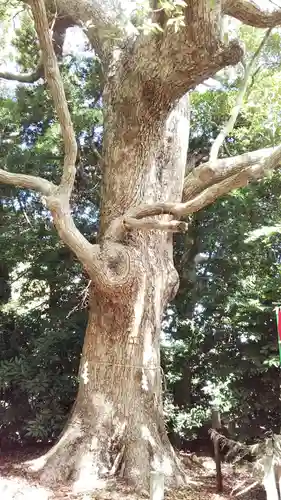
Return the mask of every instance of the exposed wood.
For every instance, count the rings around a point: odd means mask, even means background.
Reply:
[[[274,462],[272,457],[269,456],[264,458],[264,475],[263,484],[266,492],[266,496],[267,500],[279,500],[279,496],[276,482],[274,466]]]
[[[216,466],[216,476],[217,488],[217,492],[220,493],[223,491],[223,478],[222,474],[221,463],[220,444],[218,440],[214,439],[213,441],[214,453],[214,458]],[[218,409],[213,409],[212,412],[212,428],[218,431],[221,427],[221,424],[220,413]]]
[[[152,471],[150,477],[150,500],[164,500],[164,474],[160,472],[154,471]]]

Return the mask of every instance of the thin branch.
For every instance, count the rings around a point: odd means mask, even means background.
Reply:
[[[18,15],[26,11],[26,10],[25,6],[23,9],[21,9],[15,13],[12,17],[12,21],[14,29],[16,29],[16,25],[15,20]]]
[[[17,199],[20,206],[20,208],[23,214],[26,221],[31,228],[32,226],[32,225],[28,216],[26,212],[25,207],[20,198],[20,196],[17,196]]]
[[[260,482],[258,481],[254,481],[256,482],[252,482],[249,486],[246,487],[241,491],[235,494],[235,498],[236,497],[243,495],[247,492],[252,489],[258,485],[259,485]]]
[[[248,86],[247,91],[245,96],[245,100],[248,100],[250,94],[256,80],[257,75],[259,74],[262,68],[262,65],[261,65],[256,68],[256,69],[253,73],[251,77],[251,81],[249,85]]]
[[[42,56],[40,56],[40,59],[36,69],[32,72],[23,74],[19,73],[6,72],[2,71],[0,73],[0,78],[11,81],[17,81],[21,83],[34,83],[40,79],[43,75],[43,71]]]
[[[18,281],[30,271],[30,268],[28,268],[26,269],[15,277],[14,279],[10,281],[10,286],[11,286]]]
[[[55,108],[58,118],[64,143],[65,153],[63,172],[59,189],[69,200],[73,186],[76,172],[75,165],[77,153],[77,145],[73,126],[70,114],[68,108],[62,79],[60,73],[58,64],[52,42],[44,0],[33,0],[31,4],[32,12],[41,50],[46,79],[51,92]]]
[[[281,8],[281,6],[272,0],[269,0],[270,3],[279,8]]]
[[[277,26],[281,24],[281,8],[276,10],[272,12],[259,8],[256,4],[251,1],[247,0],[223,0],[222,5],[222,12],[225,14],[235,18],[239,20],[243,23],[254,27],[263,28],[270,28]]]
[[[24,188],[34,190],[40,193],[45,196],[50,196],[55,189],[55,185],[47,180],[40,177],[23,174],[13,173],[0,169],[0,183],[12,185],[20,188]]]
[[[225,152],[229,158],[231,155],[230,151],[226,142],[224,142],[223,145]]]
[[[226,137],[230,134],[234,127],[238,117],[243,104],[244,99],[255,62],[261,52],[267,41],[273,28],[269,28],[266,33],[261,42],[258,48],[255,52],[249,63],[245,68],[244,77],[238,93],[235,105],[232,110],[231,114],[228,120],[215,140],[211,148],[210,157],[210,162],[214,162],[218,157],[220,148],[223,144]]]

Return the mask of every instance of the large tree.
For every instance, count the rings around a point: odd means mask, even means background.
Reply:
[[[77,399],[61,438],[56,445],[34,465],[52,484],[57,480],[72,478],[78,487],[86,481],[87,487],[95,487],[108,477],[120,474],[135,485],[146,486],[151,469],[163,470],[170,482],[182,482],[184,475],[166,435],[162,409],[160,355],[160,335],[162,314],[168,302],[175,296],[178,286],[178,276],[173,263],[173,232],[187,230],[188,224],[179,220],[215,201],[218,197],[261,177],[278,165],[281,157],[281,147],[265,149],[226,159],[218,159],[218,148],[212,152],[210,161],[196,166],[187,160],[189,136],[189,90],[227,66],[237,64],[243,58],[243,51],[238,41],[227,43],[222,28],[223,16],[228,15],[252,26],[261,28],[274,27],[281,23],[281,11],[265,12],[248,0],[203,0],[158,2],[151,1],[150,9],[145,10],[145,30],[136,28],[127,12],[128,3],[115,0],[55,0],[26,0],[26,8],[31,10],[40,46],[39,65],[32,74],[1,73],[2,78],[30,83],[41,77],[45,78],[52,96],[61,129],[65,152],[60,184],[35,176],[10,172],[5,169],[0,170],[0,182],[39,192],[51,214],[59,236],[74,253],[84,267],[91,281],[89,300],[89,319],[79,371],[80,383]],[[66,28],[75,25],[82,27],[101,62],[103,77],[104,136],[101,163],[103,173],[99,243],[91,244],[73,223],[70,202],[76,172],[77,144],[58,64]]]

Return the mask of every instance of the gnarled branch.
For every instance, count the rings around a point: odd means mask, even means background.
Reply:
[[[266,159],[274,158],[275,166],[270,168],[278,168],[278,158],[272,155],[278,154],[279,147],[272,148],[267,148],[247,153],[233,157],[225,158],[217,160],[213,165],[210,162],[204,163],[193,169],[186,177],[184,183],[183,196],[183,200],[187,201],[191,200],[202,191],[212,185],[222,181],[233,175],[240,173],[243,170],[249,167],[255,168],[261,166]]]
[[[260,7],[253,2],[249,0],[223,0],[222,5],[222,9],[223,13],[239,20],[245,24],[255,27],[262,28],[268,28],[277,26],[281,24],[281,9],[277,9],[271,12],[266,10],[261,9]]]
[[[180,203],[159,203],[137,207],[132,211],[129,212],[137,219],[168,214],[173,216],[178,219],[198,211],[215,201],[219,197],[220,197],[234,189],[245,186],[252,180],[259,178],[263,175],[264,171],[263,167],[255,166],[244,170],[238,174],[232,175],[221,181],[209,187],[189,201]],[[124,219],[126,221],[126,215]]]
[[[69,203],[61,196],[57,196],[55,193],[46,199],[47,206],[51,211],[56,228],[60,237],[74,253],[83,265],[92,281],[106,293],[113,295],[117,289],[123,286],[131,279],[130,270],[130,257],[128,252],[124,246],[114,242],[108,246],[106,245],[101,249],[100,245],[93,245],[83,236],[76,226],[71,215]],[[114,262],[114,266],[111,270],[110,262]]]
[[[0,78],[11,81],[17,81],[21,83],[34,83],[40,79],[43,75],[43,70],[42,59],[40,56],[40,60],[38,64],[36,69],[32,72],[26,73],[16,73],[10,72],[0,71]]]
[[[195,197],[194,189],[188,190],[188,185],[186,188],[187,201],[181,204],[176,215],[185,215],[197,211],[213,202],[219,197],[239,187],[244,187],[251,181],[260,179],[274,169],[278,168],[281,163],[281,146],[261,150],[235,157],[218,160],[214,169],[208,162],[198,167],[201,172],[201,178],[197,184],[198,193]],[[192,171],[187,178],[193,175]],[[192,197],[190,191],[194,191]],[[201,190],[199,187],[201,182]]]
[[[40,177],[29,175],[17,173],[13,173],[0,169],[0,183],[12,185],[16,187],[29,189],[34,190],[40,193],[45,196],[50,196],[54,189],[55,189],[55,185],[47,180]]]
[[[40,44],[47,82],[50,88],[61,129],[65,150],[63,172],[61,182],[52,195],[46,198],[46,203],[52,214],[55,225],[62,240],[71,248],[88,272],[93,281],[106,291],[112,291],[117,287],[122,285],[130,278],[130,260],[127,251],[119,245],[114,245],[108,250],[106,246],[102,249],[97,245],[91,245],[75,226],[70,209],[69,200],[73,186],[76,171],[75,164],[77,152],[77,147],[74,130],[67,104],[64,88],[50,34],[44,0],[32,0],[32,12]],[[110,264],[114,260],[114,267],[112,271]]]
[[[109,234],[113,229],[118,235],[117,226],[119,230],[119,238],[121,239],[125,230],[128,225],[132,228],[142,228],[157,229],[157,223],[153,224],[145,218],[167,214],[179,219],[198,211],[212,203],[218,198],[226,194],[235,189],[246,186],[249,182],[260,179],[268,173],[279,166],[281,162],[281,146],[277,146],[279,147],[266,149],[227,159],[217,160],[215,166],[208,163],[202,165],[192,171],[187,177],[190,181],[191,187],[186,189],[187,199],[181,203],[162,203],[148,204],[130,209],[118,222],[117,220],[108,228]],[[172,222],[159,221],[159,228],[163,223],[163,228]],[[198,178],[197,184],[194,180],[197,169],[201,174]],[[180,227],[178,220],[173,221],[175,227]],[[193,189],[193,183],[197,186]],[[182,225],[181,230],[185,230]],[[128,220],[129,224],[125,224]]]
[[[190,200],[180,205],[177,210],[177,215],[182,217],[198,211],[214,202],[218,198],[226,194],[235,189],[246,186],[250,182],[262,178],[265,174],[267,170],[266,165],[262,163],[247,168],[236,174],[232,175],[217,183],[212,185]]]
[[[48,181],[34,176],[12,173],[0,169],[0,182],[26,188],[34,189],[43,195],[47,206],[51,211],[56,228],[61,238],[77,256],[87,271],[92,281],[107,293],[114,295],[115,291],[133,278],[130,272],[130,257],[127,249],[116,241],[111,245],[103,244],[102,248],[98,245],[92,245],[80,232],[75,225],[71,213],[69,202],[75,175],[75,164],[77,148],[74,131],[67,103],[62,80],[53,46],[47,18],[44,0],[32,0],[31,7],[42,53],[42,59],[48,84],[50,88],[60,125],[65,148],[64,164],[62,177],[60,185],[56,186]]]
[[[158,34],[152,33],[146,36],[140,36],[135,45],[135,51],[133,55],[132,68],[140,73],[149,80],[162,85],[162,90],[173,99],[180,97],[184,93],[206,79],[213,76],[221,69],[229,65],[235,65],[241,60],[243,53],[242,46],[236,41],[232,41],[228,44],[223,43],[221,39],[220,20],[221,15],[219,1],[214,9],[212,3],[205,0],[199,0],[192,2],[186,2],[186,6],[183,10],[184,25],[176,32],[174,26],[167,23],[163,25],[163,33]],[[150,56],[147,61],[147,52]]]
[[[125,39],[132,34],[135,30],[126,13],[126,4],[120,0],[81,0],[77,1],[73,0],[56,0],[55,5],[56,5],[57,13],[60,18],[68,18],[72,20],[73,25],[80,26],[87,35],[96,52],[100,57],[103,63],[107,62],[112,44],[121,39]],[[45,0],[47,9],[51,11],[55,8],[53,0]]]

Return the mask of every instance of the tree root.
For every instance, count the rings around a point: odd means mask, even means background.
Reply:
[[[145,428],[148,435],[144,435],[144,429],[140,432],[138,426],[125,434],[118,436],[119,442],[115,441],[116,433],[110,440],[106,434],[95,428],[88,430],[78,420],[70,422],[57,444],[43,456],[27,463],[31,471],[35,472],[40,475],[40,479],[47,487],[53,487],[59,483],[72,482],[74,493],[83,493],[95,490],[106,489],[111,486],[113,480],[123,478],[131,486],[139,491],[145,492],[149,491],[150,470],[157,470],[165,473],[165,486],[182,486],[186,484],[185,473],[181,464],[167,438],[156,433],[155,426],[148,426],[154,431],[149,434],[147,424]]]

